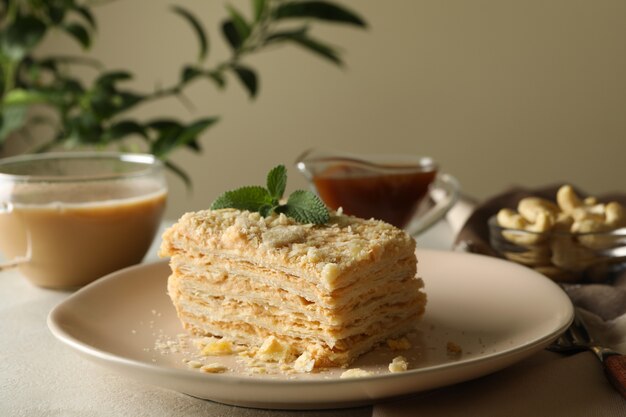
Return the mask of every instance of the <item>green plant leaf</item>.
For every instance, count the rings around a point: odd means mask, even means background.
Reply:
[[[239,49],[242,43],[242,40],[235,26],[232,21],[228,20],[222,23],[222,32],[225,38],[228,42],[234,51],[235,50]]]
[[[201,149],[198,141],[197,140],[199,135],[208,128],[214,124],[218,122],[219,118],[215,117],[206,118],[195,121],[188,125],[184,127],[179,138],[180,143],[185,145],[190,148],[196,151],[200,151]]]
[[[103,131],[103,129],[94,114],[87,112],[82,112],[77,116],[70,118],[67,123],[67,126],[70,133],[69,138],[69,143],[74,142],[84,144],[96,145],[100,143]]]
[[[201,68],[196,67],[192,66],[185,66],[182,71],[181,76],[181,83],[185,84],[190,82],[195,79],[199,77],[205,77],[214,82],[219,88],[223,88],[225,85],[225,80],[223,76],[220,72],[214,71],[206,71]]]
[[[157,119],[159,120],[154,120],[148,123],[147,123],[146,127],[156,130],[160,132],[173,129],[178,129],[182,127],[182,125],[176,121],[171,119]]]
[[[206,76],[214,82],[217,86],[217,87],[221,89],[225,87],[226,83],[226,80],[221,72],[214,71],[210,71],[206,73]]]
[[[303,34],[293,31],[295,32],[282,32],[272,35],[269,42],[283,41],[285,40],[293,42],[327,59],[340,66],[344,64],[343,63],[340,58],[338,52],[328,45],[320,42],[309,37],[304,32]]]
[[[313,18],[331,22],[356,25],[364,28],[366,25],[365,21],[356,14],[346,8],[324,1],[303,1],[301,2],[290,2],[281,4],[275,9],[274,18],[278,19],[293,18]]]
[[[141,102],[145,99],[145,96],[129,92],[124,92],[112,91],[108,89],[100,88],[102,89],[95,89],[89,96],[89,104],[95,115],[101,119],[108,119],[118,114],[128,110]]]
[[[61,5],[53,4],[56,2],[44,2],[43,5],[46,9],[46,13],[53,25],[58,25],[62,22],[65,17],[67,10],[67,8]]]
[[[204,71],[202,69],[191,66],[185,66],[182,71],[181,76],[181,81],[182,83],[186,83],[190,82],[198,77],[203,75]]]
[[[330,217],[327,209],[323,202],[316,195],[309,191],[297,190],[292,193],[289,197],[286,205],[281,206],[276,209],[277,212],[281,212],[288,216],[293,218],[302,223],[323,224],[329,221]]]
[[[236,30],[239,35],[239,38],[241,42],[245,41],[250,35],[251,31],[251,28],[241,13],[231,5],[229,5],[226,7],[231,17],[231,20]]]
[[[4,36],[2,36],[2,53],[14,61],[20,60],[39,44],[46,32],[47,28],[46,24],[34,16],[18,16],[13,23],[4,29]]]
[[[165,159],[166,155],[178,146],[177,142],[178,136],[180,129],[171,129],[169,130],[159,130],[156,140],[152,143],[150,148],[150,152],[161,159]]]
[[[83,25],[76,23],[69,23],[62,26],[66,33],[73,37],[75,40],[79,42],[83,49],[89,49],[91,45],[91,36],[87,29]]]
[[[141,102],[145,99],[145,95],[125,91],[127,92],[120,92],[114,96],[113,95],[113,100],[116,105],[116,112],[119,113],[127,110],[133,107]]]
[[[26,120],[26,116],[28,108],[28,105],[17,105],[4,108],[0,116],[0,146],[12,132],[23,127]]]
[[[232,208],[242,210],[255,211],[259,212],[262,207],[271,206],[272,199],[267,190],[260,186],[246,186],[230,191],[228,191],[219,196],[210,206],[211,210],[226,208]]]
[[[84,94],[85,90],[80,80],[73,78],[62,78],[58,80],[59,84],[58,90],[63,92],[72,94],[77,95]]]
[[[211,117],[198,120],[193,122],[186,126],[172,120],[166,119],[154,121],[148,124],[148,127],[158,131],[158,135],[156,141],[152,143],[151,151],[159,157],[163,157],[171,152],[172,150],[181,146],[186,146],[194,150],[200,151],[200,147],[197,141],[199,135],[206,129],[218,121],[218,117]]]
[[[254,18],[256,22],[260,21],[264,13],[267,6],[267,0],[252,0],[254,13]]]
[[[198,40],[199,44],[199,48],[198,61],[201,62],[207,57],[209,49],[209,44],[208,37],[204,28],[200,21],[189,11],[179,6],[172,6],[172,10],[177,14],[186,19],[194,31]]]
[[[81,6],[75,6],[74,5],[73,10],[81,16],[90,25],[92,29],[96,29],[97,27],[97,23],[95,18],[91,12],[87,7]]]
[[[3,102],[5,107],[26,105],[24,106],[40,103],[58,104],[62,102],[63,93],[58,91],[49,91],[30,89],[32,90],[20,89],[15,89],[8,92],[5,96]]]
[[[105,72],[99,75],[95,82],[96,85],[103,87],[109,87],[120,81],[124,81],[132,79],[132,74],[127,71],[111,71],[109,72]]]
[[[277,201],[281,199],[285,191],[287,182],[287,172],[285,166],[281,164],[277,166],[270,170],[267,176],[267,188],[271,196]]]
[[[298,28],[290,30],[274,32],[266,36],[266,41],[272,43],[270,42],[275,42],[283,40],[291,40],[295,37],[301,37],[306,36],[308,30],[308,26],[303,26]]]
[[[40,64],[47,63],[53,63],[55,66],[59,64],[78,64],[88,66],[93,68],[97,70],[103,71],[105,67],[101,62],[96,59],[91,58],[83,56],[59,55],[54,56],[49,56],[40,61],[39,60]]]
[[[252,98],[256,97],[258,90],[258,81],[256,73],[250,68],[239,65],[233,67],[233,70],[236,74],[248,92],[251,99]]]
[[[130,120],[124,120],[113,124],[107,129],[103,132],[103,140],[108,141],[120,140],[130,135],[134,134],[139,135],[143,137],[147,137],[144,127],[140,124],[134,121]]]

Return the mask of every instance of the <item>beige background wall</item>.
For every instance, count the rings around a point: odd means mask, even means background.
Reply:
[[[466,193],[482,199],[514,183],[532,186],[569,180],[594,193],[626,189],[626,3],[622,0],[430,0],[342,0],[344,4],[356,10],[371,24],[367,31],[319,24],[313,32],[344,48],[347,65],[343,71],[295,47],[285,47],[248,60],[261,73],[260,97],[252,103],[233,79],[225,93],[201,82],[193,85],[186,94],[197,108],[192,113],[175,100],[157,103],[136,110],[140,117],[172,115],[186,120],[206,115],[220,115],[223,120],[203,137],[204,153],[200,156],[182,150],[173,159],[187,168],[196,183],[194,193],[188,196],[178,179],[170,177],[172,195],[168,215],[175,218],[185,211],[207,207],[220,191],[245,184],[262,182],[266,171],[278,162],[290,165],[290,189],[306,186],[291,164],[300,152],[312,146],[368,153],[388,152],[426,154],[438,159],[445,170],[459,178]],[[96,8],[100,29],[92,54],[111,68],[131,68],[138,76],[133,85],[140,89],[151,89],[157,84],[169,85],[177,76],[180,63],[194,61],[198,47],[190,28],[168,10],[173,2],[194,10],[210,29],[212,59],[226,57],[225,45],[217,28],[225,13],[223,1],[191,0],[119,0]],[[50,37],[43,52],[72,52],[76,48],[62,37]],[[248,0],[231,0],[242,9],[249,10]]]

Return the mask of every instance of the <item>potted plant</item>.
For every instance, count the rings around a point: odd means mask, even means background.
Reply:
[[[214,115],[203,117],[186,123],[167,117],[148,120],[138,120],[127,115],[131,109],[165,97],[178,96],[196,80],[204,78],[222,89],[226,87],[228,74],[235,75],[252,99],[257,96],[259,82],[257,72],[245,62],[247,57],[273,46],[291,44],[304,48],[338,65],[342,65],[341,54],[330,45],[311,36],[309,26],[317,20],[362,27],[367,25],[358,15],[342,6],[325,1],[277,0],[251,0],[251,10],[247,15],[231,5],[226,6],[228,14],[221,26],[223,37],[230,47],[230,57],[208,66],[209,41],[201,20],[179,5],[170,9],[192,27],[198,42],[198,58],[196,62],[181,64],[179,78],[173,85],[147,92],[137,91],[125,86],[134,77],[130,69],[108,70],[100,63],[86,56],[41,56],[36,49],[50,31],[61,31],[75,40],[86,51],[91,47],[94,33],[98,28],[92,5],[76,0],[0,0],[0,154],[10,137],[24,142],[28,152],[42,152],[58,148],[69,149],[89,147],[100,148],[118,147],[123,149],[130,137],[140,138],[141,150],[156,155],[189,185],[190,179],[183,169],[173,164],[168,158],[171,152],[181,147],[186,147],[196,152],[201,152],[200,135],[217,122],[219,117]],[[78,65],[92,65],[99,73],[89,85],[75,76],[70,71]],[[44,141],[28,142],[29,129],[40,124],[50,125],[53,134]],[[34,106],[45,107],[45,112],[33,111]]]

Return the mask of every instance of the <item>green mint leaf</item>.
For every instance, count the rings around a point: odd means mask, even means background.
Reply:
[[[246,186],[231,191],[227,191],[216,199],[212,204],[210,208],[212,209],[233,208],[241,210],[255,211],[260,212],[262,208],[273,205],[273,200],[269,193],[265,188],[258,186]]]
[[[276,205],[271,205],[267,204],[260,207],[259,212],[263,217],[266,217],[270,215],[278,206]]]
[[[277,201],[281,199],[284,193],[286,188],[287,178],[287,172],[285,166],[281,164],[277,166],[270,170],[267,176],[267,188],[271,196]]]
[[[274,213],[282,213],[303,224],[323,224],[329,222],[330,216],[327,208],[320,198],[310,191],[298,190],[292,193],[285,204],[281,206],[279,202],[285,192],[287,179],[287,169],[281,164],[270,170],[267,176],[267,189],[260,186],[248,186],[226,192],[217,198],[210,207],[212,210],[227,208],[259,212],[264,218]]]
[[[281,206],[275,211],[279,211],[301,223],[323,224],[329,221],[330,217],[328,210],[323,202],[316,195],[309,191],[297,190],[290,195],[286,205]]]

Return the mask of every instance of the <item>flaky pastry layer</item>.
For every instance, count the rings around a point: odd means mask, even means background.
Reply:
[[[415,241],[404,232],[383,222],[334,214],[326,225],[301,225],[281,214],[265,218],[256,213],[226,209],[186,214],[173,226],[164,233],[160,255],[171,257],[172,274],[168,281],[168,291],[184,328],[197,335],[226,337],[240,344],[257,347],[269,336],[288,344],[297,352],[309,352],[316,359],[316,367],[347,364],[379,343],[408,331],[425,310],[426,300],[422,280],[416,277]]]

